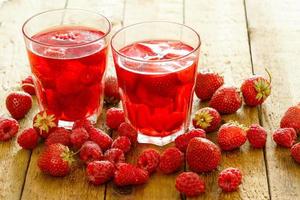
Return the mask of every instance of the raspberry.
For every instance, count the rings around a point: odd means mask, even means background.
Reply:
[[[18,137],[17,141],[20,146],[24,149],[29,149],[27,150],[34,149],[38,144],[39,138],[39,134],[37,133],[35,129],[31,128],[30,128],[23,130],[23,131]]]
[[[101,160],[103,156],[103,154],[101,148],[100,149],[99,145],[92,141],[86,141],[82,146],[80,150],[80,159],[83,161],[87,164],[93,161],[97,160]]]
[[[109,76],[105,78],[105,84],[104,93],[105,99],[104,97],[105,103],[109,104],[113,104],[114,105],[119,103],[120,99],[119,89],[118,86],[118,82],[117,78],[112,76]]]
[[[70,141],[70,136],[71,132],[70,131],[66,129],[61,127],[58,127],[54,129],[47,138],[45,142],[46,145],[48,146],[52,144],[58,143],[62,144],[66,146],[70,146],[71,142]]]
[[[159,164],[160,160],[160,155],[157,150],[151,149],[146,149],[148,150],[144,150],[139,156],[137,160],[137,166],[144,170],[148,171],[149,174],[152,174],[157,168]]]
[[[205,183],[196,173],[192,172],[184,172],[177,176],[175,185],[177,190],[181,193],[185,194],[188,197],[195,197],[200,195],[200,194],[205,192]]]
[[[125,122],[121,123],[117,131],[120,137],[121,136],[125,136],[129,138],[131,142],[131,144],[135,144],[137,141],[137,132],[129,123]]]
[[[82,128],[86,129],[87,132],[91,131],[89,130],[93,128],[93,126],[89,120],[87,119],[83,119],[75,121],[72,128],[73,130],[78,128]]]
[[[25,92],[31,95],[35,95],[36,94],[35,90],[35,86],[34,85],[32,76],[29,76],[27,77],[21,81],[21,87],[23,90]]]
[[[113,108],[108,109],[106,113],[106,124],[109,128],[113,129],[117,129],[120,125],[122,123],[125,121],[124,112],[122,109],[116,108],[113,107]]]
[[[99,129],[95,128],[93,128],[89,131],[90,137],[90,139],[99,145],[102,150],[105,151],[111,147],[112,143],[112,138],[108,135]]]
[[[162,154],[160,158],[160,161],[159,168],[162,172],[166,174],[170,174],[179,170],[183,164],[184,160],[184,155],[178,148],[174,147],[169,147],[171,148],[167,148]]]
[[[80,149],[83,144],[89,139],[89,135],[87,131],[85,130],[87,129],[81,128],[75,128],[74,130],[73,128],[71,135],[70,134],[70,139],[71,143],[75,149]]]
[[[124,163],[125,161],[125,156],[122,150],[114,148],[110,148],[112,149],[107,150],[104,155],[104,160],[107,160],[111,162],[116,165],[119,163]]]
[[[6,141],[10,139],[16,135],[19,129],[19,124],[15,119],[9,118],[4,118],[0,119],[0,141]]]
[[[235,168],[227,168],[220,173],[218,177],[218,184],[221,189],[226,192],[231,192],[237,190],[238,186],[241,184],[242,180],[242,175],[239,169]]]
[[[129,152],[131,147],[131,143],[128,137],[124,136],[120,136],[116,138],[112,144],[112,148],[117,148],[121,150],[125,153]]]
[[[248,140],[253,148],[263,148],[265,146],[267,138],[267,133],[265,129],[259,125],[257,124],[252,124],[248,130],[246,131],[246,135],[248,139]]]
[[[280,128],[276,130],[275,130],[273,134],[273,139],[277,144],[277,145],[288,148],[292,147],[293,143],[294,144],[297,137],[297,135],[295,129],[291,128]]]
[[[111,162],[107,161],[92,161],[94,162],[90,162],[87,166],[86,171],[88,179],[92,184],[96,185],[100,185],[110,180],[114,175],[115,168],[113,164]]]
[[[300,143],[296,143],[298,144],[293,145],[290,151],[291,151],[291,155],[294,159],[294,160],[300,164]]]
[[[121,163],[118,165],[118,169],[115,171],[114,178],[114,183],[118,186],[136,185],[143,184],[147,182],[149,178],[148,172],[133,165],[125,163]]]
[[[177,148],[183,152],[185,152],[187,148],[188,144],[191,139],[195,137],[199,137],[206,138],[206,134],[204,130],[202,129],[193,129],[188,132],[179,136],[175,139],[175,144]]]

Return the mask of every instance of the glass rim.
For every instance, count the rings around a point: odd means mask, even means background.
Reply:
[[[116,52],[118,55],[130,60],[137,62],[152,63],[160,63],[172,61],[181,59],[187,57],[195,52],[200,48],[201,44],[201,40],[200,36],[197,31],[189,26],[186,25],[181,23],[168,21],[163,21],[157,20],[159,21],[147,21],[136,23],[123,27],[116,32],[115,32],[111,38],[111,47],[112,51]],[[149,24],[152,23],[166,23],[170,24],[177,25],[184,27],[190,30],[195,34],[198,41],[197,43],[198,43],[196,47],[191,51],[184,55],[178,57],[162,60],[144,60],[136,58],[131,57],[126,55],[122,53],[113,46],[113,41],[117,35],[121,32],[125,30],[133,27],[139,25],[145,24]]]
[[[52,9],[37,13],[28,18],[23,24],[22,27],[22,32],[24,37],[31,41],[40,45],[51,47],[79,47],[89,45],[101,40],[107,36],[111,31],[111,23],[108,18],[101,14],[93,11],[83,9],[71,8],[63,8],[59,9]],[[34,39],[27,34],[25,30],[26,25],[33,19],[37,17],[46,13],[49,13],[57,11],[69,11],[67,10],[85,12],[91,14],[95,14],[99,16],[100,17],[104,18],[108,25],[108,29],[105,33],[105,34],[98,38],[88,42],[79,44],[72,44],[67,46],[65,45],[53,45],[46,43],[44,43]]]

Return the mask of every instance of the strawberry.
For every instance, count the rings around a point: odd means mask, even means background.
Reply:
[[[205,183],[199,176],[199,175],[193,172],[182,172],[181,174],[176,177],[175,186],[177,190],[181,193],[186,195],[186,197],[195,197],[200,195],[200,194],[205,192]]]
[[[294,128],[297,133],[300,133],[300,104],[298,104],[298,105],[290,107],[284,114],[281,120],[280,125],[281,128]]]
[[[222,86],[215,92],[211,99],[209,103],[209,106],[216,109],[219,113],[224,114],[230,114],[234,113],[241,107],[242,103],[242,99],[239,93],[238,92],[236,87],[228,87]]]
[[[78,149],[80,149],[85,142],[89,139],[89,135],[87,131],[85,130],[87,129],[81,128],[77,128],[73,129],[71,134],[70,137],[70,141],[73,147],[73,148]]]
[[[199,128],[204,130],[207,132],[212,132],[216,130],[220,126],[221,122],[221,117],[217,110],[213,109],[215,108],[206,107],[201,109],[196,112],[192,121],[195,128]]]
[[[55,116],[55,115],[46,111],[40,111],[40,112],[36,114],[33,120],[33,128],[35,128],[38,133],[39,133],[41,137],[46,138],[47,138],[50,133],[54,128],[58,126],[58,120]]]
[[[217,141],[221,149],[227,151],[233,150],[240,147],[241,146],[245,143],[247,139],[245,129],[244,127],[236,122],[228,122],[230,123],[223,124],[220,128],[218,132],[217,139]]]
[[[109,76],[105,78],[105,82],[104,97],[105,97],[104,99],[107,104],[117,105],[120,101],[120,95],[119,91],[118,82],[117,78],[112,76]]]
[[[188,145],[186,153],[186,157],[190,170],[191,170],[198,173],[204,172],[208,172],[212,171],[217,168],[217,167],[220,163],[221,159],[221,152],[218,146],[216,145],[212,142],[207,139],[198,137],[196,137],[191,140]]]
[[[253,148],[263,148],[265,146],[267,138],[267,133],[265,129],[264,128],[257,124],[252,124],[248,130],[246,131],[246,135],[248,140]]]
[[[14,119],[18,120],[23,118],[28,112],[31,109],[32,105],[32,100],[31,96],[27,93],[23,92],[12,92],[7,96],[6,101],[6,107],[9,112]]]
[[[86,171],[89,182],[95,185],[100,185],[105,183],[113,178],[115,169],[114,165],[111,162],[107,161],[92,161],[94,162],[90,162],[87,166]]]
[[[38,159],[38,166],[43,173],[48,174],[52,176],[62,177],[67,175],[70,172],[72,164],[74,160],[73,156],[73,152],[70,151],[68,147],[58,143],[56,143],[46,147],[42,153],[40,155]]]
[[[202,129],[193,129],[189,131],[188,132],[183,134],[179,136],[175,139],[175,145],[178,149],[184,153],[186,151],[188,144],[192,138],[197,137],[199,137],[206,138],[206,134],[204,130]]]
[[[0,121],[0,141],[7,141],[14,137],[17,133],[19,129],[19,123],[15,119],[9,118],[1,118]]]
[[[202,69],[197,75],[195,88],[195,92],[198,98],[202,101],[210,100],[216,90],[224,84],[224,78],[217,73],[212,71],[208,69]]]
[[[102,150],[105,151],[111,147],[112,143],[112,138],[101,130],[96,128],[92,128],[89,133],[90,135],[90,139],[99,145]]]
[[[118,129],[118,128],[122,122],[123,123],[125,120],[124,112],[123,110],[119,108],[113,108],[115,107],[108,109],[106,113],[106,124],[109,128],[114,129]]]
[[[66,146],[70,146],[71,142],[70,143],[70,138],[71,132],[68,130],[62,127],[57,127],[51,131],[49,135],[46,139],[45,144],[48,146],[52,144],[58,143],[62,144]]]
[[[124,153],[125,154],[130,151],[131,145],[131,143],[128,137],[124,136],[120,136],[116,138],[112,144],[112,148],[117,148],[123,151]]]
[[[137,185],[143,184],[147,182],[149,178],[149,176],[148,172],[135,166],[131,164],[124,163],[120,163],[117,168],[114,175],[114,183],[118,186]]]
[[[277,144],[277,145],[288,148],[292,147],[293,143],[294,144],[297,137],[296,131],[292,128],[280,128],[276,130],[275,130],[273,134],[273,139]]]
[[[164,173],[165,174],[170,174],[175,172],[179,170],[182,166],[184,162],[184,155],[178,148],[174,147],[170,147],[166,149],[165,149],[163,153],[161,154],[159,167],[160,171]]]
[[[126,122],[122,122],[124,123],[121,123],[117,131],[120,137],[121,136],[125,136],[129,138],[131,142],[131,144],[135,144],[137,141],[137,135],[138,135],[136,130],[128,123]]]
[[[23,90],[25,92],[31,95],[35,95],[36,94],[35,89],[35,88],[32,76],[29,76],[27,77],[21,81],[21,87]]]
[[[270,73],[266,70],[269,76],[270,80],[268,80],[261,76],[257,75],[255,75],[249,78],[244,80],[241,86],[241,91],[244,98],[244,101],[246,105],[251,106],[257,106],[262,104],[267,98],[270,95],[271,91],[271,78]]]
[[[38,144],[39,139],[39,135],[36,131],[36,130],[32,128],[30,128],[23,130],[23,131],[18,137],[17,141],[20,146],[24,149],[26,149],[30,150],[35,148]]]
[[[75,121],[72,128],[73,130],[79,128],[84,128],[88,133],[93,127],[93,126],[89,120],[87,119],[81,119],[76,121]]]
[[[125,156],[123,151],[119,149],[114,148],[110,148],[112,149],[107,150],[104,155],[104,160],[106,160],[111,162],[116,165],[120,163],[124,163],[125,161]]]
[[[290,151],[291,151],[291,155],[294,159],[294,160],[300,164],[300,142],[296,144],[292,146],[292,147]]]
[[[227,168],[220,173],[218,177],[218,184],[221,189],[225,192],[231,192],[237,190],[238,186],[241,184],[242,180],[242,175],[239,169],[235,168]]]
[[[100,149],[99,145],[92,141],[86,141],[82,146],[80,150],[80,159],[87,164],[93,161],[97,160],[101,160],[103,158],[103,154],[101,148]]]
[[[137,166],[144,170],[148,171],[149,174],[152,174],[158,168],[160,160],[160,156],[159,152],[153,149],[145,149],[138,157],[137,162]]]

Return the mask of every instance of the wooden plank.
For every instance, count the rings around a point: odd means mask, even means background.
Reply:
[[[275,130],[279,125],[282,115],[288,107],[299,102],[300,94],[299,87],[300,81],[299,77],[300,71],[299,65],[300,61],[300,12],[299,1],[295,0],[287,1],[273,0],[275,1],[267,1],[251,0],[246,2],[246,5],[253,62],[255,73],[263,73],[264,67],[268,67],[272,74],[272,93],[270,97],[262,108],[262,121],[264,126],[271,131]],[[271,197],[275,200],[300,199],[300,165],[295,163],[290,155],[289,149],[280,148],[272,141],[270,132],[266,150]]]
[[[22,25],[25,19],[38,12],[55,7],[64,7],[64,1],[55,1],[50,3],[49,1],[22,1],[16,0],[6,1],[4,0],[0,2],[0,80],[1,84],[0,91],[0,102],[1,100],[0,111],[1,115],[9,116],[4,103],[8,92],[15,90],[20,80],[26,76],[30,70],[27,59],[25,47],[21,30]],[[30,151],[22,150],[18,145],[15,138],[8,142],[0,142],[0,186],[0,199],[19,199],[21,195],[30,156]],[[33,108],[24,119],[19,121],[21,127],[20,131],[27,127],[31,126],[32,122],[32,118],[37,109],[36,101],[34,100]]]
[[[245,16],[244,12],[243,1],[238,0],[220,1],[210,1],[200,0],[196,1],[190,0],[185,0],[185,23],[193,27],[199,32],[202,39],[202,52],[200,56],[200,68],[205,67],[212,68],[219,72],[223,72],[225,78],[225,82],[229,85],[233,84],[239,87],[243,79],[251,75],[251,63],[247,35]],[[268,187],[263,152],[262,150],[253,150],[247,142],[240,150],[226,153],[222,153],[222,161],[221,165],[217,171],[207,174],[202,175],[206,183],[206,193],[197,199],[269,199],[268,192]],[[237,167],[243,172],[243,182],[238,191],[226,194],[221,192],[217,184],[217,177],[220,171],[228,167]],[[254,123],[258,123],[258,114],[256,109],[244,106],[235,114],[222,117],[226,121],[233,119],[247,125]],[[215,141],[216,133],[208,134],[209,138]],[[195,110],[198,104],[195,102]]]

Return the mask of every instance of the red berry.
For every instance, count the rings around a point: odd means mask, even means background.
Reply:
[[[219,113],[224,114],[230,114],[234,113],[241,107],[242,103],[242,99],[240,95],[235,87],[226,87],[222,86],[215,92],[211,99],[209,103],[209,106],[216,109]]]
[[[217,139],[217,141],[221,149],[224,150],[228,151],[233,150],[240,147],[241,146],[245,143],[247,139],[245,129],[244,131],[245,128],[235,122],[228,122],[230,123],[223,124],[220,128],[218,132]]]
[[[139,156],[137,160],[137,166],[144,170],[148,171],[149,174],[151,174],[156,170],[159,165],[160,159],[160,155],[156,150],[152,149],[146,149],[148,150],[144,150]]]
[[[267,133],[265,129],[259,125],[257,124],[252,124],[248,130],[247,129],[246,134],[247,138],[250,143],[252,147],[257,148],[263,148],[265,146],[267,138]]]
[[[88,133],[93,127],[93,126],[89,120],[87,119],[83,119],[75,121],[72,128],[73,130],[79,128],[84,128]]]
[[[209,172],[215,170],[220,163],[221,159],[221,152],[218,146],[216,145],[212,142],[207,139],[198,137],[191,139],[186,152],[186,158],[190,169],[195,172],[200,173],[205,172]]]
[[[147,182],[149,178],[148,172],[133,165],[125,163],[121,163],[118,165],[118,169],[115,171],[114,178],[114,183],[118,186],[137,185],[143,184]]]
[[[73,160],[74,161],[73,157],[73,153],[69,150],[69,148],[61,144],[57,143],[46,147],[42,153],[40,155],[38,159],[38,166],[42,172],[48,174],[52,176],[56,176],[60,177],[65,176],[70,173],[71,168]]]
[[[18,137],[17,141],[20,146],[24,149],[26,149],[30,150],[35,148],[38,144],[39,139],[39,135],[36,131],[36,130],[32,128],[30,128],[23,130],[23,131]]]
[[[118,82],[117,78],[112,76],[109,76],[105,78],[105,85],[104,94],[105,98],[104,99],[107,104],[112,104],[114,105],[119,103],[120,99],[119,89],[118,86]]]
[[[175,172],[179,170],[182,166],[184,162],[184,155],[178,148],[174,147],[170,147],[166,149],[165,149],[163,153],[161,154],[159,167],[160,171],[166,174],[170,174]]]
[[[114,129],[118,129],[119,125],[125,121],[124,112],[122,109],[116,108],[113,107],[113,108],[108,109],[106,113],[106,124],[109,128]]]
[[[85,130],[87,129],[81,128],[76,128],[74,129],[73,129],[71,134],[70,137],[70,141],[72,145],[75,149],[80,149],[85,142],[89,139],[89,135],[87,131]]]
[[[19,124],[15,119],[9,118],[1,118],[0,121],[0,141],[7,141],[14,137],[17,133],[19,129]]]
[[[181,193],[186,195],[188,197],[195,197],[200,195],[200,194],[205,192],[205,183],[196,173],[192,172],[182,172],[181,174],[176,177],[176,181],[175,185],[177,190]]]
[[[92,128],[89,132],[90,136],[90,139],[99,145],[102,150],[105,151],[111,147],[112,143],[112,138],[101,130],[96,128]]]
[[[225,192],[231,192],[237,190],[238,186],[241,184],[242,180],[242,175],[239,169],[235,168],[227,168],[220,173],[218,177],[218,184],[221,189]]]
[[[45,142],[45,144],[49,146],[49,145],[53,144],[58,143],[62,144],[66,146],[70,146],[71,142],[70,141],[70,136],[71,132],[68,130],[62,127],[55,127],[57,128],[53,129],[47,138]]]
[[[82,146],[80,150],[80,159],[87,164],[94,161],[99,160],[101,160],[103,158],[103,154],[101,148],[100,149],[99,145],[92,141],[86,141]]]
[[[192,121],[195,128],[199,128],[204,130],[207,132],[212,132],[216,130],[220,126],[221,122],[221,117],[217,110],[213,109],[215,108],[206,107],[201,109],[196,112]]]
[[[135,144],[137,141],[137,135],[138,135],[136,130],[128,123],[126,122],[122,122],[124,123],[121,123],[117,131],[120,137],[121,136],[125,136],[129,138],[131,142],[131,144]]]
[[[32,105],[32,100],[31,96],[27,93],[23,92],[12,92],[7,96],[6,101],[6,107],[7,109],[10,113],[13,118],[17,120],[20,119],[22,119],[28,112],[31,109]]]
[[[281,128],[294,128],[296,132],[300,133],[300,104],[298,104],[298,105],[290,107],[284,114],[284,115],[281,120],[280,125]]]
[[[297,137],[296,131],[292,128],[280,128],[276,130],[275,130],[273,134],[273,139],[277,144],[277,145],[288,148],[292,147],[293,143],[294,144]]]
[[[35,128],[38,133],[39,133],[41,137],[46,138],[47,138],[52,130],[58,126],[58,120],[55,116],[55,115],[50,113],[46,111],[40,111],[40,112],[36,114],[33,120],[33,128]]]
[[[292,146],[292,147],[290,151],[291,151],[291,155],[294,159],[294,160],[300,164],[300,142],[296,144]]]
[[[216,90],[224,84],[224,78],[221,76],[219,74],[207,69],[203,69],[205,70],[201,70],[197,75],[196,83],[195,88],[195,92],[197,96],[200,100],[205,101],[211,99]]]
[[[114,148],[107,150],[104,154],[104,160],[107,160],[111,162],[116,165],[120,163],[124,163],[125,161],[125,156],[122,150]]]
[[[175,139],[175,144],[178,149],[183,152],[187,152],[186,151],[188,144],[192,138],[197,137],[199,137],[206,138],[206,134],[204,130],[202,129],[193,129],[188,132],[179,136]]]
[[[86,171],[89,182],[90,182],[95,185],[100,185],[104,183],[105,183],[113,178],[115,169],[114,165],[111,162],[107,161],[92,161],[94,162],[90,162],[87,166]]]
[[[116,138],[112,144],[112,148],[117,148],[123,151],[125,154],[130,151],[131,145],[131,143],[128,137],[124,136],[120,136]]]
[[[30,76],[26,77],[23,81],[22,79],[21,86],[22,88],[24,92],[25,92],[31,95],[35,95],[36,94],[35,89],[35,88],[32,76]]]

